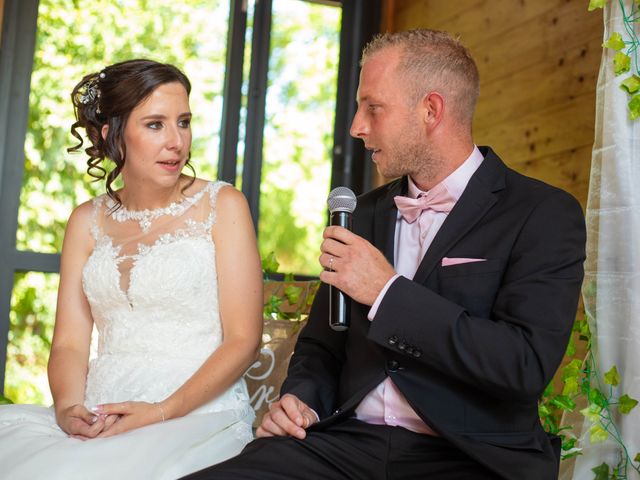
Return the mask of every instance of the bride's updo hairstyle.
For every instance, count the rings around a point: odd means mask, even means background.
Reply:
[[[111,186],[113,182],[119,175],[126,161],[126,146],[124,140],[124,132],[130,113],[158,87],[164,84],[178,82],[183,85],[188,96],[192,87],[186,75],[174,66],[144,59],[134,59],[111,65],[98,72],[86,75],[73,89],[71,96],[77,121],[71,127],[71,133],[80,143],[66,150],[76,153],[83,145],[83,139],[77,129],[84,128],[91,145],[84,149],[89,158],[87,162],[87,173],[97,180],[106,179],[106,192],[116,202],[115,209],[121,207],[121,200]],[[108,172],[103,163],[107,157],[116,166]],[[102,138],[102,129],[105,124],[109,126],[106,138]],[[195,178],[195,173],[188,159],[186,165],[190,168]],[[185,189],[194,181],[193,177],[190,182]]]

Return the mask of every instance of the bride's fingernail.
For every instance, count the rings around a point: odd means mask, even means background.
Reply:
[[[92,419],[90,420],[92,424],[96,422],[98,420],[98,416],[94,415],[90,418]]]

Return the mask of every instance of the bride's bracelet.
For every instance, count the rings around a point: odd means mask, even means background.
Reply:
[[[154,402],[155,405],[160,409],[161,417],[161,421],[164,422],[165,422],[165,416],[164,411],[160,403]]]

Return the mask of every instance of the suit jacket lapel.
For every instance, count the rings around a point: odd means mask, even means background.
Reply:
[[[373,244],[382,251],[389,262],[394,266],[394,250],[395,228],[397,216],[397,210],[393,198],[397,195],[401,195],[406,192],[408,183],[406,177],[390,184],[386,192],[377,199],[374,214]]]
[[[456,242],[472,228],[497,201],[496,192],[503,189],[505,185],[504,177],[506,172],[506,167],[490,148],[487,147],[484,160],[472,177],[462,195],[444,222],[422,260],[414,276],[413,280],[419,283],[424,283],[427,277]]]

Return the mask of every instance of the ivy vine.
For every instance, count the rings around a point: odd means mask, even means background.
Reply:
[[[572,337],[566,352],[566,365],[559,371],[562,389],[559,393],[551,382],[545,390],[539,404],[539,414],[545,431],[561,436],[562,442],[562,461],[582,454],[578,438],[573,431],[573,425],[561,425],[562,412],[574,412],[580,400],[585,401],[588,405],[579,412],[588,420],[589,430],[589,439],[591,443],[601,443],[612,437],[619,446],[619,458],[616,466],[604,463],[591,470],[595,473],[594,480],[614,480],[628,479],[630,469],[640,473],[640,453],[636,453],[633,459],[623,440],[614,419],[618,414],[627,415],[637,406],[638,401],[625,393],[621,394],[616,392],[621,378],[614,364],[602,377],[598,374],[597,365],[591,349],[592,334],[586,319],[575,321]],[[579,350],[576,346],[576,340],[586,342],[587,357],[582,359],[577,356]]]
[[[640,23],[640,0],[633,0],[628,12],[623,0],[618,0],[623,16],[624,35],[618,32],[613,32],[608,39],[602,46],[616,51],[613,60],[613,67],[615,76],[630,73],[621,83],[620,88],[626,92],[630,97],[628,104],[630,119],[634,120],[640,116],[640,64],[638,60],[638,51],[640,47],[640,41],[634,25]],[[588,8],[589,11],[604,7],[608,0],[590,0]]]
[[[263,309],[263,317],[267,319],[301,321],[306,318],[306,314],[309,310],[314,297],[320,284],[320,280],[302,281],[296,281],[293,274],[289,273],[280,275],[279,270],[280,265],[276,258],[275,253],[271,252],[270,254],[262,259],[263,280],[266,286],[270,281],[276,284],[270,295],[265,301]],[[275,275],[282,277],[282,280],[270,280]]]

